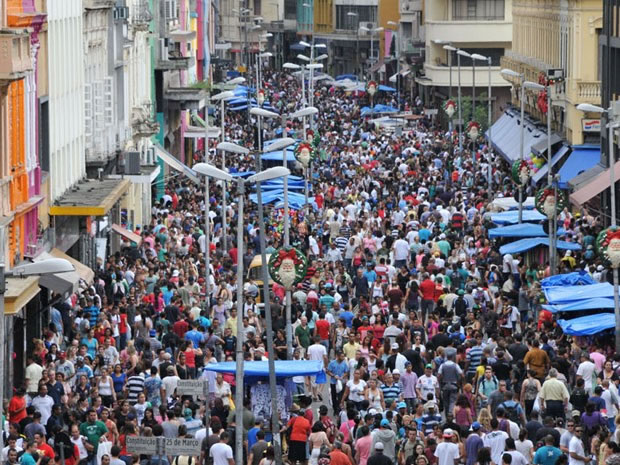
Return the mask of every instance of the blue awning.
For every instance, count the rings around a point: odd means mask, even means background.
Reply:
[[[594,298],[613,298],[613,286],[608,283],[595,283],[597,284],[572,286],[566,287],[556,287],[542,288],[548,303],[552,305],[571,302],[588,300]]]
[[[488,234],[490,238],[503,237],[542,237],[547,236],[541,224],[523,223],[519,224],[514,224],[506,226],[489,229]],[[558,228],[558,236],[565,234],[564,228]]]
[[[495,223],[500,225],[507,224],[514,224],[518,223],[518,211],[510,211],[506,211],[491,215],[491,221]],[[537,222],[542,221],[547,219],[547,217],[536,210],[524,210],[522,213],[522,217],[523,221],[530,221]]]
[[[573,146],[573,150],[569,157],[565,161],[559,171],[560,179],[560,188],[568,188],[568,182],[583,172],[588,170],[597,164],[600,160],[601,150],[599,146],[582,145],[580,146]]]
[[[564,333],[575,336],[589,336],[597,334],[615,327],[615,315],[612,313],[602,313],[604,314],[589,315],[582,317],[569,320],[557,320]]]
[[[395,92],[398,91],[394,88],[389,86],[383,85],[379,85],[378,88],[379,91],[390,92]]]
[[[358,79],[356,75],[352,74],[344,74],[336,76],[335,80],[338,81],[344,80],[347,79],[354,81],[357,81]]]
[[[522,239],[500,247],[500,252],[502,255],[520,253],[527,251],[539,246],[549,247],[549,238],[544,237],[542,238],[530,238]],[[581,250],[581,246],[579,244],[558,240],[556,243],[556,248],[564,250]]]
[[[362,107],[361,112],[360,111],[361,116],[366,116],[371,114],[392,113],[397,113],[399,110],[396,108],[386,105],[380,104],[376,104],[372,109],[369,107]]]
[[[326,383],[326,378],[324,369],[323,361],[311,360],[297,360],[293,361],[281,360],[274,361],[276,378],[285,378],[297,376],[316,376],[316,383]],[[244,379],[257,379],[268,378],[269,374],[269,361],[245,361],[243,369]],[[210,371],[222,373],[236,373],[236,362],[225,362],[210,364],[204,367],[204,371]]]
[[[613,298],[605,297],[597,297],[593,298],[557,304],[548,304],[541,306],[552,313],[574,311],[576,311],[606,309],[615,309]]]
[[[558,286],[562,286],[564,287],[569,286],[584,285],[597,284],[588,273],[582,270],[581,271],[551,276],[541,280],[541,284],[542,288],[546,288]]]
[[[275,151],[266,153],[261,156],[261,160],[268,161],[278,161],[283,162],[283,155],[282,151]],[[287,162],[295,162],[296,160],[293,150],[287,150]]]
[[[564,158],[570,151],[570,147],[566,145],[562,145],[553,156],[551,160],[551,164],[552,168]],[[532,180],[536,183],[547,176],[549,165],[550,164],[546,163],[532,176]]]

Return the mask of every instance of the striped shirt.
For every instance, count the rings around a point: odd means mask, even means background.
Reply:
[[[480,365],[483,354],[482,346],[477,345],[471,348],[467,354],[467,360],[469,363],[467,372],[470,374],[475,374],[477,367]]]
[[[401,388],[399,384],[394,383],[390,387],[383,383],[381,386],[381,390],[383,391],[384,399],[387,402],[393,401],[398,398],[401,392]]]
[[[143,376],[139,375],[135,375],[128,378],[127,382],[128,396],[128,401],[132,404],[137,403],[138,395],[142,392],[144,392],[145,380]]]
[[[336,246],[340,251],[340,252],[344,254],[345,248],[348,242],[347,238],[341,235],[342,236],[337,237],[334,242]]]

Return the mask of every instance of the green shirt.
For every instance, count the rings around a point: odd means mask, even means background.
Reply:
[[[305,329],[300,325],[295,329],[295,334],[298,339],[301,346],[305,348],[306,349],[309,347],[310,343],[310,336],[311,334],[310,329],[307,325]]]
[[[85,436],[90,443],[94,446],[94,451],[96,454],[98,447],[99,441],[101,437],[108,432],[108,430],[104,423],[100,421],[96,421],[93,423],[87,422],[81,423],[79,430],[81,435]]]

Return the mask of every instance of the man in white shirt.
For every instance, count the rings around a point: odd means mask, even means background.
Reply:
[[[319,335],[315,335],[313,341],[314,339],[314,344],[310,345],[307,350],[307,355],[309,360],[316,360],[323,361],[325,368],[328,364],[328,356],[326,348],[322,343],[321,345],[321,339]],[[318,387],[315,381],[312,384],[312,391],[313,399],[317,398]]]
[[[590,361],[590,357],[587,351],[583,351],[580,358],[581,362],[578,367],[576,374],[577,375],[577,379],[582,378],[584,379],[584,389],[592,395],[593,389],[593,379],[595,375],[595,369],[596,367],[594,363]]]
[[[614,423],[616,416],[618,412],[619,403],[617,389],[614,383],[610,383],[609,378],[602,381],[603,392],[600,397],[605,401],[608,421],[610,430],[613,430]]]
[[[426,402],[430,393],[433,397],[432,400],[437,401],[439,394],[439,384],[437,379],[432,373],[432,364],[427,364],[425,368],[425,374],[419,377],[416,386],[416,392],[419,399],[422,399]]]
[[[454,432],[449,428],[444,430],[443,436],[444,440],[437,445],[434,455],[438,460],[438,465],[456,465],[460,457],[458,445],[453,442]]]
[[[215,444],[211,447],[209,451],[209,455],[213,460],[213,465],[234,465],[233,453],[232,449],[228,444],[229,437],[229,433],[224,431],[220,435],[220,442]]]
[[[404,232],[401,231],[399,235],[399,239],[396,240],[393,245],[394,257],[394,266],[397,268],[401,268],[406,265],[409,257],[410,249],[409,243],[404,239]]]
[[[590,462],[590,458],[586,456],[584,447],[582,439],[584,432],[584,425],[578,425],[575,429],[575,436],[570,440],[569,445],[569,465],[585,465]]]
[[[48,395],[48,390],[47,385],[42,383],[39,387],[38,392],[39,395],[33,398],[31,404],[35,409],[37,411],[41,413],[41,424],[46,425],[48,420],[51,415],[54,402],[53,398]]]
[[[491,450],[491,457],[493,462],[497,464],[501,463],[502,454],[504,453],[506,441],[510,435],[504,431],[499,430],[499,423],[497,418],[491,418],[491,425],[492,431],[486,434],[483,440],[484,447],[489,447]]]

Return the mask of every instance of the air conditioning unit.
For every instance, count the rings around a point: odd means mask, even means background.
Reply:
[[[140,152],[135,151],[125,152],[124,163],[124,174],[129,175],[140,175],[140,165],[141,167],[140,158]]]
[[[366,23],[366,28],[368,28],[370,30],[375,29],[377,25],[375,25],[377,24],[373,22],[370,22]]]

